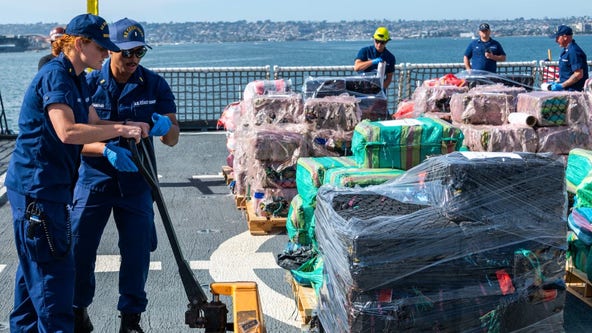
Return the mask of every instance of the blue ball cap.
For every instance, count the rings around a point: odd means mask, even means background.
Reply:
[[[567,35],[573,35],[573,30],[569,27],[565,25],[560,25],[557,30],[554,36],[556,38],[560,36]]]
[[[151,48],[145,41],[145,33],[142,25],[135,21],[127,18],[124,18],[112,24],[111,27],[110,37],[113,42],[117,46],[122,50],[129,50],[140,46],[144,46]]]
[[[69,35],[85,37],[90,39],[105,49],[112,51],[119,52],[120,48],[115,45],[109,38],[109,28],[107,22],[102,17],[91,14],[82,14],[73,18],[67,25],[65,33]]]

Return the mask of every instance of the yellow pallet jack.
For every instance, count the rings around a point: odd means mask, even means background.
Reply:
[[[155,156],[150,138],[144,138],[137,145],[132,139],[127,142],[132,155],[132,159],[137,166],[140,172],[152,188],[153,196],[156,203],[179,270],[180,276],[189,302],[185,315],[185,323],[191,328],[204,328],[206,333],[238,332],[243,333],[266,333],[257,285],[255,282],[247,281],[223,282],[215,282],[210,284],[210,288],[213,298],[210,302],[202,289],[188,263],[184,258],[172,223],[159,186],[155,165]],[[227,317],[228,311],[226,305],[220,301],[220,295],[230,296],[232,300],[233,322],[228,324]]]

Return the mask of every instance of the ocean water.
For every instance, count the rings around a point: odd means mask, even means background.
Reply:
[[[202,44],[152,45],[153,49],[149,51],[142,61],[143,65],[149,68],[160,67],[220,67],[277,65],[282,66],[318,66],[351,65],[359,49],[364,46],[371,45],[371,41],[296,41],[292,42],[207,43]],[[25,89],[37,71],[38,59],[49,52],[43,52],[0,53],[0,91],[10,129],[15,129],[15,125]],[[463,52],[471,40],[466,38],[430,38],[426,39],[413,39],[393,40],[386,46],[396,57],[398,63],[461,63]],[[502,37],[498,38],[507,53],[507,62],[545,60],[550,49],[554,60],[558,57],[560,49],[553,39],[546,37]],[[588,55],[589,60],[592,60],[592,35],[579,35],[574,38]]]

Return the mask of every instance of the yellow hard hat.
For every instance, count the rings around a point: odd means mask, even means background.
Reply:
[[[374,39],[381,41],[389,41],[390,39],[390,37],[388,29],[385,27],[378,27],[373,35]]]

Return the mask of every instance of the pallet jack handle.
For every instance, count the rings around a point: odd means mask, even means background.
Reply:
[[[132,159],[139,171],[149,184],[152,189],[153,194],[153,198],[157,205],[169,242],[170,243],[183,285],[185,291],[189,301],[188,308],[185,314],[185,323],[192,328],[205,328],[205,333],[221,333],[226,332],[228,328],[227,319],[227,312],[226,305],[217,300],[208,303],[208,299],[197,280],[191,269],[189,264],[185,259],[182,252],[170,217],[167,208],[164,203],[157,176],[156,169],[153,163],[154,155],[153,147],[149,138],[142,138],[139,144],[135,143],[134,139],[128,139],[129,148],[132,154]]]

